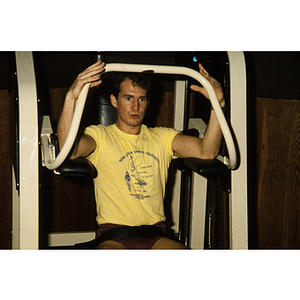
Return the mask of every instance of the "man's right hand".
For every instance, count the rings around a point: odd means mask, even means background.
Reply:
[[[99,76],[95,76],[103,72],[104,70],[105,63],[101,61],[98,61],[79,74],[68,91],[66,97],[68,99],[78,100],[77,99],[83,87],[86,83],[91,83],[91,87],[95,87],[101,84],[103,82],[101,81]]]
[[[101,61],[98,61],[79,74],[68,91],[66,95],[61,115],[58,124],[57,129],[57,133],[59,141],[60,149],[62,149],[68,134],[71,124],[75,107],[76,102],[83,87],[87,83],[91,83],[90,87],[94,87],[100,85],[102,81],[98,75],[105,70],[104,69],[105,63]],[[81,156],[86,156],[92,152],[95,148],[96,144],[92,137],[84,135],[75,143],[77,144],[73,152],[71,157],[73,158]]]

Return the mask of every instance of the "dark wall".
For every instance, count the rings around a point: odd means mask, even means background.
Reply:
[[[255,81],[256,86],[255,95],[256,97],[269,98],[294,99],[300,99],[300,52],[245,52],[252,60],[254,73],[252,73],[254,78],[249,78]]]
[[[255,92],[255,96],[260,97],[272,98],[295,99],[300,98],[300,52],[274,52],[258,51],[256,52],[245,52],[251,64],[252,76],[251,80],[255,81],[256,88]],[[77,74],[96,61],[100,52],[94,51],[88,52],[77,52],[73,51],[55,52],[35,52],[35,58],[38,62],[48,87],[52,88],[65,87],[69,87]],[[114,62],[154,64],[166,64],[173,65],[177,59],[176,55],[179,52],[120,52],[115,51],[111,52],[101,52],[101,54],[107,63]],[[0,89],[7,89],[7,77],[9,66],[12,61],[13,52],[0,52]],[[192,51],[187,54],[194,53]]]

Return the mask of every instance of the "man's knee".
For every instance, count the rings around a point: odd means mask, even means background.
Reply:
[[[189,249],[182,244],[176,241],[163,237],[162,237],[153,245],[152,249],[179,249],[177,250],[181,249],[184,250]]]
[[[126,249],[122,244],[116,241],[112,240],[108,240],[103,242],[95,249],[111,250],[116,249]]]

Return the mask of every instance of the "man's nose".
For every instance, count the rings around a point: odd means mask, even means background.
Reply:
[[[139,100],[138,99],[134,99],[133,104],[133,106],[134,110],[138,111],[140,106],[139,105]]]

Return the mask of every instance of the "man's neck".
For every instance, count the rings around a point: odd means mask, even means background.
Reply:
[[[118,129],[127,134],[136,135],[138,135],[140,133],[141,129],[141,125],[135,126],[131,126],[121,123],[118,119],[115,124],[118,128]]]

